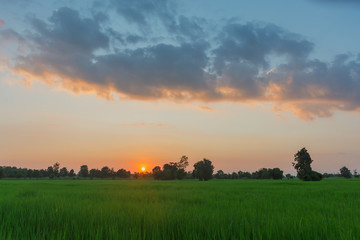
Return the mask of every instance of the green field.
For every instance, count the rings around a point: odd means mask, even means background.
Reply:
[[[298,180],[215,180],[203,182],[193,180],[175,181],[129,180],[83,180],[64,180],[60,181],[38,180],[0,180],[0,239],[188,239],[355,239],[360,239],[360,180],[326,179],[319,182],[302,182]]]

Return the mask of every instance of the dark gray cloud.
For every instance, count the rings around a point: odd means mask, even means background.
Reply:
[[[176,12],[175,7],[170,1],[166,0],[141,0],[137,1],[129,0],[113,0],[111,6],[115,8],[120,15],[125,18],[128,22],[137,24],[142,27],[146,27],[150,25],[153,19],[156,19],[173,26],[174,17]]]
[[[196,100],[205,102],[216,101],[265,101],[275,103],[275,111],[291,111],[299,117],[307,120],[319,117],[330,117],[336,110],[351,111],[360,111],[360,56],[353,56],[346,54],[336,56],[333,62],[329,63],[308,58],[314,47],[313,43],[300,36],[270,24],[228,22],[223,26],[215,39],[207,39],[209,35],[202,26],[204,20],[175,15],[171,16],[167,1],[120,1],[115,4],[116,10],[128,20],[138,25],[147,24],[148,15],[157,14],[159,19],[171,19],[166,24],[166,35],[178,41],[169,41],[160,37],[155,41],[150,41],[146,34],[122,32],[106,24],[112,20],[97,14],[92,17],[81,16],[78,11],[68,8],[61,8],[53,13],[47,21],[35,18],[30,19],[31,29],[29,34],[20,34],[10,29],[1,30],[0,38],[25,41],[32,45],[31,51],[15,59],[13,70],[21,74],[25,73],[35,78],[42,79],[52,83],[60,83],[63,87],[77,92],[88,91],[95,91],[101,96],[108,97],[114,92],[129,98],[142,99]],[[282,64],[274,65],[271,60],[274,56],[283,59]],[[124,13],[127,8],[134,10],[139,3],[139,13]]]
[[[220,74],[226,66],[226,63],[240,63],[245,62],[256,67],[268,68],[269,64],[269,59],[266,58],[272,54],[280,56],[283,55],[289,58],[290,61],[301,61],[307,58],[307,57],[313,48],[313,44],[297,35],[289,33],[274,25],[262,25],[251,23],[245,24],[229,23],[219,35],[220,45],[214,50],[215,56],[215,70]]]
[[[116,1],[112,1],[111,8],[115,8],[118,14],[124,18],[130,23],[136,24],[140,29],[143,32],[147,35],[152,31],[154,27],[159,25],[165,28],[167,32],[174,35],[177,39],[177,40],[182,42],[198,40],[199,39],[203,39],[205,35],[202,25],[205,20],[195,17],[190,18],[183,15],[178,15],[176,6],[172,1],[166,0],[137,0],[139,1],[126,0]]]
[[[93,51],[100,48],[107,48],[109,43],[109,39],[107,35],[103,33],[98,22],[90,18],[81,18],[78,12],[72,9],[64,7],[53,12],[52,16],[49,19],[49,23],[36,18],[29,18],[30,22],[35,31],[32,37],[33,40],[46,51],[58,50],[62,53],[66,53],[75,51],[78,52],[82,52],[90,54]]]
[[[184,43],[178,46],[160,43],[152,46],[134,49],[130,49],[96,56],[93,52],[98,49],[108,47],[109,37],[102,32],[98,23],[91,19],[81,18],[76,11],[66,8],[54,12],[48,23],[37,19],[31,20],[35,32],[30,37],[38,46],[37,52],[18,58],[16,67],[36,75],[43,75],[50,72],[64,78],[81,80],[101,88],[114,88],[117,92],[137,98],[163,98],[167,97],[182,98],[181,91],[204,91],[206,84],[203,70],[206,66],[208,61],[205,52],[207,45],[195,43]],[[126,37],[126,41],[137,42],[143,38],[131,35]],[[112,32],[113,36],[118,33]]]

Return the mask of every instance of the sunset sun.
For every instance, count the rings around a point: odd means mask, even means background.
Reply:
[[[144,167],[142,167],[141,170],[143,172],[145,172],[146,168]]]

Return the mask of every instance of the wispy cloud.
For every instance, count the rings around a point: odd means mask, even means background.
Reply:
[[[215,110],[207,106],[201,105],[199,105],[198,108],[204,111],[209,111],[213,112]]]
[[[122,127],[167,127],[171,126],[169,124],[159,123],[149,123],[141,122],[139,123],[124,123],[118,124]]]
[[[5,25],[5,23],[0,17],[0,26]]]

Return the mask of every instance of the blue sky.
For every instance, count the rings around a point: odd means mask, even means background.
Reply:
[[[0,108],[4,115],[0,120],[0,129],[3,133],[0,139],[3,154],[0,158],[0,165],[19,165],[29,167],[41,167],[56,160],[75,168],[85,160],[90,166],[99,167],[104,164],[135,169],[142,164],[159,165],[185,154],[194,162],[205,156],[214,161],[216,166],[225,170],[256,169],[262,167],[279,167],[293,172],[290,162],[295,151],[305,146],[314,154],[324,171],[335,171],[344,165],[357,169],[356,161],[360,153],[353,144],[359,140],[360,78],[359,32],[356,25],[360,20],[358,1],[315,0],[287,1],[161,1],[144,0],[138,1],[90,1],[74,3],[70,1],[19,1],[2,1],[0,12]],[[38,130],[37,134],[31,131],[34,125]],[[69,138],[77,140],[69,146]]]

